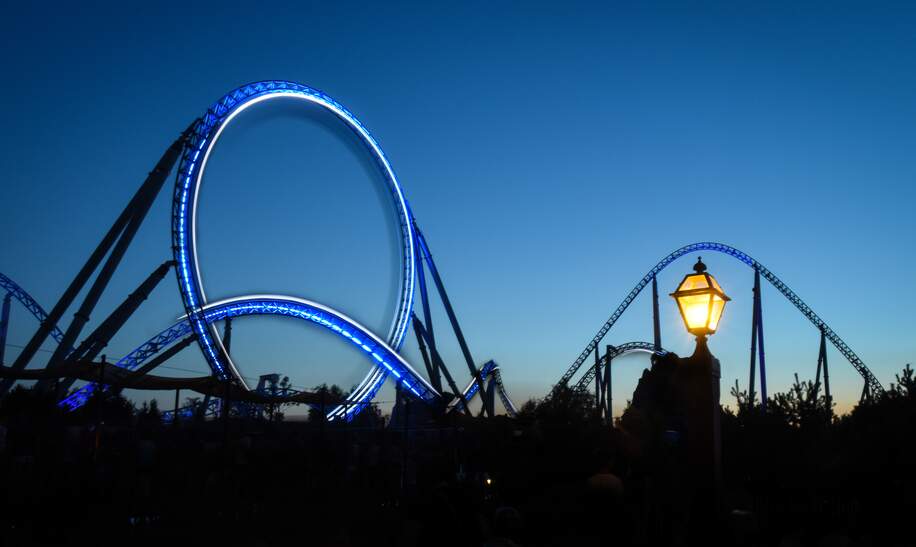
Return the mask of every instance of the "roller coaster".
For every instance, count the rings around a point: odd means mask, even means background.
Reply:
[[[280,393],[250,387],[231,357],[228,326],[234,318],[262,315],[288,316],[325,328],[356,349],[369,362],[369,371],[356,387],[326,413],[327,420],[351,420],[370,404],[387,378],[393,375],[399,397],[411,397],[448,412],[470,413],[470,400],[480,395],[482,415],[494,416],[497,395],[509,416],[518,412],[504,386],[499,366],[491,360],[477,367],[430,250],[393,169],[377,141],[351,112],[325,93],[295,82],[272,80],[244,85],[223,96],[195,121],[170,146],[49,313],[44,310],[26,291],[1,273],[0,285],[6,292],[0,325],[0,365],[6,344],[11,299],[15,298],[39,321],[39,327],[12,364],[1,369],[0,396],[18,379],[36,378],[40,389],[57,389],[62,407],[72,410],[84,405],[95,390],[143,386],[186,386],[208,396],[201,408],[177,407],[165,416],[168,421],[197,413],[228,415],[232,405],[315,401],[314,394],[287,389]],[[209,158],[224,131],[237,116],[254,105],[281,98],[319,106],[345,125],[369,154],[382,177],[397,220],[401,252],[397,305],[386,336],[378,335],[340,311],[320,303],[289,295],[240,295],[213,303],[207,299],[198,258],[197,213],[200,188]],[[631,352],[662,353],[658,314],[657,274],[677,259],[690,253],[711,251],[729,255],[753,269],[755,278],[750,384],[750,396],[753,401],[758,358],[762,405],[767,400],[760,277],[766,279],[819,330],[821,337],[818,378],[823,367],[826,395],[830,397],[825,344],[828,339],[864,379],[863,395],[884,393],[881,384],[849,346],[800,298],[767,268],[740,250],[720,243],[702,242],[681,247],[658,262],[629,293],[554,386],[567,386],[593,352],[595,360],[575,386],[581,392],[595,382],[598,407],[611,420],[610,374],[612,358]],[[90,334],[76,344],[99,299],[171,171],[176,170],[171,211],[172,258],[161,264]],[[106,360],[96,361],[102,350],[173,267],[184,308],[182,318],[111,364],[106,377]],[[609,347],[602,358],[597,348],[633,301],[651,283],[653,292],[654,342],[633,342]],[[430,279],[444,309],[471,379],[461,390],[439,352],[432,319]],[[196,341],[212,376],[192,382],[149,376],[150,372]],[[398,353],[412,325],[426,374],[421,374]],[[41,373],[24,371],[49,336],[58,344]],[[96,271],[95,277],[66,331],[57,326]],[[89,382],[74,391],[66,393],[78,378]],[[413,311],[418,292],[423,318]],[[216,328],[220,321],[228,325],[222,336]]]
[[[350,420],[370,402],[389,375],[393,375],[400,393],[433,404],[442,397],[442,376],[446,377],[457,402],[449,407],[469,413],[468,402],[476,393],[492,398],[497,392],[509,414],[516,411],[504,388],[498,367],[491,361],[478,368],[475,364],[425,238],[419,229],[391,165],[376,140],[352,113],[324,92],[297,83],[285,81],[264,81],[241,86],[219,99],[171,145],[50,313],[46,313],[26,292],[4,275],[3,286],[7,291],[4,336],[11,294],[39,320],[39,329],[4,375],[0,394],[8,390],[49,335],[59,344],[44,369],[73,372],[75,365],[92,362],[168,271],[174,266],[185,311],[184,317],[112,364],[118,369],[133,372],[132,379],[148,373],[192,343],[197,342],[215,380],[226,384],[225,392],[253,393],[233,361],[224,340],[217,333],[214,323],[249,315],[280,315],[302,319],[324,327],[361,350],[371,365],[369,372],[344,401],[329,411],[326,418]],[[372,158],[387,187],[398,220],[402,252],[398,304],[387,335],[384,339],[339,311],[316,302],[286,295],[243,295],[216,303],[207,302],[197,254],[197,210],[199,190],[210,154],[233,119],[252,106],[273,99],[291,99],[316,105],[331,113],[353,133]],[[178,165],[172,204],[172,260],[163,264],[76,349],[72,349],[110,278],[170,172]],[[436,347],[424,263],[432,277],[472,378],[472,386],[459,391]],[[412,321],[415,328],[429,379],[417,373],[398,353]],[[107,254],[107,259],[65,333],[56,325]],[[61,406],[75,410],[102,384],[92,381],[63,398]],[[423,304],[425,325],[412,311],[418,283]],[[69,388],[77,378],[72,376],[54,384],[58,390]],[[485,400],[484,412],[489,415],[496,411]],[[51,380],[42,377],[38,385],[47,388]]]
[[[751,367],[749,397],[754,401],[755,358],[760,357],[761,402],[765,407],[767,399],[760,277],[764,278],[773,286],[809,320],[821,334],[821,345],[817,371],[816,383],[823,368],[826,397],[830,397],[826,358],[825,340],[829,340],[864,379],[863,396],[884,394],[884,388],[858,355],[793,291],[772,272],[747,254],[733,247],[721,243],[709,242],[700,242],[684,246],[670,253],[658,262],[637,284],[627,295],[559,380],[558,386],[566,386],[593,352],[597,355],[599,345],[614,325],[647,285],[652,284],[655,339],[652,349],[661,350],[660,341],[658,310],[657,274],[679,258],[691,253],[709,251],[721,253],[734,258],[754,270],[754,302],[752,319]]]

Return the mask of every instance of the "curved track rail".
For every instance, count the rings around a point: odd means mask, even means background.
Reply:
[[[4,274],[0,273],[0,286],[11,294],[15,298],[42,324],[47,321],[48,315],[45,311],[26,291]],[[51,330],[50,334],[59,344],[63,338],[63,334],[55,324]]]
[[[231,91],[210,107],[205,115],[195,125],[180,166],[173,197],[172,216],[172,243],[179,289],[186,313],[204,357],[215,375],[222,380],[232,379],[246,390],[250,389],[216,333],[204,317],[207,301],[197,255],[197,209],[199,192],[207,162],[222,133],[235,117],[256,104],[275,99],[293,99],[316,105],[332,114],[346,125],[370,154],[384,179],[392,198],[400,226],[403,260],[400,276],[400,296],[387,339],[387,346],[398,349],[406,334],[412,310],[416,272],[415,237],[411,214],[404,194],[389,162],[378,143],[361,122],[345,107],[323,92],[298,83],[278,80],[270,80],[248,84]],[[365,377],[346,401],[346,407],[360,408],[375,395],[389,372],[379,364]],[[345,413],[344,404],[329,412],[329,419]]]
[[[204,307],[202,316],[208,325],[229,318],[254,315],[281,315],[305,320],[330,330],[360,349],[373,365],[381,367],[395,376],[402,386],[424,401],[431,402],[439,396],[438,392],[420,375],[391,347],[354,320],[336,311],[311,301],[287,296],[255,295],[235,298],[209,304]],[[135,369],[152,356],[193,332],[192,321],[186,317],[155,336],[118,361],[115,366],[131,370]],[[92,392],[98,387],[93,383],[84,386],[60,402],[59,406],[74,409],[85,404]],[[354,406],[347,409],[346,419],[350,419],[359,410]],[[329,417],[332,421],[336,416]]]
[[[517,407],[508,395],[501,377],[499,365],[495,361],[489,360],[480,368],[479,375],[481,379],[491,378],[496,384],[497,392],[503,405],[507,412],[511,417],[515,417],[518,413]],[[471,379],[469,383],[462,392],[462,398],[453,400],[449,406],[450,410],[456,407],[463,400],[465,404],[470,402],[479,391],[479,383],[476,377]]]
[[[663,349],[656,351],[653,343],[637,341],[635,342],[630,342],[617,346],[613,346],[610,355],[606,354],[600,358],[600,366],[606,366],[608,357],[612,359],[628,353],[641,352],[651,354],[666,355],[667,351]],[[584,375],[576,384],[575,388],[578,392],[587,390],[594,384],[595,376],[595,366],[590,366]]]
[[[558,385],[566,385],[636,297],[652,280],[660,272],[677,259],[687,254],[700,251],[712,251],[722,253],[737,259],[743,263],[756,270],[784,296],[817,328],[823,332],[825,336],[844,356],[863,378],[873,394],[883,394],[885,391],[882,385],[859,357],[852,350],[811,308],[774,274],[757,261],[745,253],[733,247],[724,244],[712,242],[699,242],[682,247],[671,253],[656,264],[631,291],[560,379]]]

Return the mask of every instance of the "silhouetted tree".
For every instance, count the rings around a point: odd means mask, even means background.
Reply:
[[[888,396],[892,398],[912,398],[916,397],[916,377],[914,377],[914,371],[910,364],[906,364],[901,374],[895,374],[897,382],[891,384],[890,388],[887,392]]]
[[[58,400],[52,390],[45,391],[31,387],[27,388],[21,385],[17,385],[0,400],[0,420],[5,421],[17,420],[21,419],[30,422],[52,422],[60,420],[65,413],[57,404]]]
[[[559,425],[568,425],[590,421],[595,418],[595,403],[593,395],[566,385],[556,386],[549,396],[536,402],[530,400],[526,405],[533,402],[533,413],[538,422]],[[523,405],[523,411],[531,411],[531,406],[526,410]]]
[[[736,380],[734,385],[730,391],[731,396],[735,398],[736,402],[736,408],[735,415],[740,416],[752,410],[755,402],[750,400],[748,392],[745,390],[741,390],[739,384],[738,380]],[[726,405],[726,411],[731,413],[731,411]]]
[[[267,407],[266,415],[268,420],[272,422],[282,422],[285,416],[281,409],[285,406],[290,406],[291,403],[269,403]],[[284,376],[276,385],[276,395],[287,395],[292,386],[288,376]]]
[[[136,419],[138,428],[143,432],[148,432],[160,429],[162,424],[162,420],[156,399],[152,399],[149,403],[143,402],[141,407],[137,412]]]
[[[516,418],[520,424],[525,426],[533,424],[536,419],[536,414],[539,401],[533,398],[528,400],[519,407]]]
[[[768,402],[768,412],[772,414],[792,427],[802,428],[817,427],[822,427],[830,422],[832,413],[831,404],[825,396],[820,394],[820,384],[812,381],[800,381],[797,374],[794,374],[795,381],[788,391],[784,393],[776,393]]]
[[[385,420],[378,405],[370,403],[363,408],[359,414],[353,419],[353,424],[368,427],[374,427],[376,428],[384,426]]]
[[[133,403],[121,394],[114,394],[109,390],[95,389],[85,404],[73,413],[74,417],[83,423],[88,424],[100,421],[112,425],[132,425],[136,409]]]

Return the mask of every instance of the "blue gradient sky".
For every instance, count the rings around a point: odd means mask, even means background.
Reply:
[[[916,10],[912,5],[874,2],[670,4],[600,3],[313,4],[133,3],[58,6],[5,2],[0,19],[3,202],[0,268],[49,309],[169,142],[224,92],[251,80],[291,79],[322,89],[350,108],[374,134],[390,158],[432,248],[477,360],[497,359],[514,398],[544,395],[634,284],[662,255],[699,239],[721,241],[745,250],[775,272],[841,335],[885,384],[916,355],[913,273],[916,268],[916,70]],[[215,297],[255,292],[289,293],[332,305],[384,332],[392,311],[398,254],[389,207],[363,152],[322,113],[277,103],[242,115],[214,154],[201,197],[201,255],[209,295]],[[364,361],[327,333],[279,319],[254,319],[236,323],[234,352],[248,377],[277,369],[304,387],[322,382],[355,383],[365,370]],[[811,378],[817,357],[818,333],[769,286],[764,304],[770,388],[785,389],[795,372]],[[703,256],[733,300],[711,347],[723,362],[723,384],[747,383],[751,271],[725,256]],[[155,205],[94,317],[94,325],[156,265],[169,257],[170,182]],[[106,351],[118,357],[172,322],[182,308],[171,274]],[[644,294],[607,338],[610,343],[651,338],[650,301]],[[841,410],[857,397],[862,382],[841,355],[830,348],[831,379]],[[664,346],[683,354],[693,348],[668,297],[662,300]],[[646,359],[623,358],[615,379],[615,401],[624,404]],[[198,350],[192,346],[162,373],[202,374],[206,368]],[[23,345],[35,325],[23,310],[16,310],[9,342]],[[669,293],[694,260],[687,257],[660,276],[661,292]],[[454,343],[445,350],[456,376],[467,379]],[[417,363],[413,341],[404,350]]]

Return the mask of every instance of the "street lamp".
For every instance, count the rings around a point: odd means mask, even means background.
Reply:
[[[692,506],[691,527],[695,533],[704,534],[719,527],[715,524],[721,518],[722,498],[720,399],[721,364],[710,352],[707,345],[707,336],[716,332],[726,303],[730,300],[714,277],[707,273],[706,266],[699,257],[692,273],[686,275],[671,295],[676,301],[687,330],[696,336],[696,346],[691,356],[677,359],[672,382],[680,405],[685,443],[688,483],[686,503]]]
[[[679,310],[688,331],[697,336],[698,342],[705,340],[706,336],[715,333],[726,303],[730,299],[723,291],[715,278],[706,272],[707,268],[699,257],[697,262],[694,266],[694,273],[686,275],[677,288],[671,295],[677,302]]]

